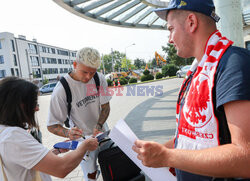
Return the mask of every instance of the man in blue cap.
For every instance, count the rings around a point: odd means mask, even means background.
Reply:
[[[164,144],[153,142],[138,140],[134,143],[133,150],[138,153],[138,157],[144,165],[151,167],[171,167],[175,168],[178,181],[202,181],[223,180],[226,178],[229,180],[250,180],[250,158],[250,117],[248,112],[250,107],[250,52],[245,49],[233,46],[233,42],[222,36],[215,26],[219,19],[215,12],[215,8],[212,0],[172,0],[167,8],[163,8],[155,10],[158,16],[168,22],[167,27],[170,32],[169,43],[173,44],[177,51],[177,55],[184,58],[195,57],[195,59],[180,90],[177,103],[176,114],[177,128],[175,137],[171,140]]]

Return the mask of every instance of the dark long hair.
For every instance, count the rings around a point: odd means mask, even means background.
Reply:
[[[28,128],[37,127],[34,115],[35,111],[35,108],[37,104],[38,91],[38,87],[34,84],[30,82],[23,79],[21,79],[17,77],[7,77],[0,81],[0,124],[4,125],[21,127],[25,129]]]

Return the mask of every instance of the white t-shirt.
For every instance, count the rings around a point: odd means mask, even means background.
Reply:
[[[43,159],[46,154],[50,151],[46,148],[35,139],[34,140],[33,136],[23,129],[18,127],[11,127],[0,125],[0,131],[3,130],[0,134],[0,154],[3,162],[4,168],[5,173],[9,181],[31,181],[35,175],[35,171],[31,169],[39,162],[39,161]],[[40,172],[41,178],[45,181],[51,181],[51,177],[48,175]],[[2,171],[0,168],[0,180],[4,180]]]
[[[99,73],[98,74],[100,82],[100,89],[99,87],[100,96],[98,96],[95,82],[93,77],[88,83],[83,83],[83,82],[72,79],[68,73],[64,76],[67,81],[71,91],[72,95],[72,101],[71,105],[72,105],[70,118],[77,127],[82,129],[85,135],[91,135],[95,126],[96,126],[100,113],[101,109],[101,105],[108,103],[110,100],[112,98],[107,90],[107,83],[105,78],[103,74]],[[56,86],[51,96],[50,106],[49,110],[49,114],[47,124],[49,126],[57,124],[63,125],[67,117],[67,106],[66,93],[63,85],[59,82]]]

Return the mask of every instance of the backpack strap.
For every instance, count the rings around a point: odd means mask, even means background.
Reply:
[[[96,85],[97,91],[99,94],[100,81],[97,71],[94,75],[94,77],[93,77]]]
[[[62,78],[61,76],[60,81],[62,84],[64,88],[66,93],[67,107],[67,113],[68,113],[67,115],[68,117],[65,122],[64,121],[65,126],[69,128],[70,127],[69,122],[70,114],[72,105],[71,104],[72,100],[72,96],[70,88],[65,78],[63,76]]]

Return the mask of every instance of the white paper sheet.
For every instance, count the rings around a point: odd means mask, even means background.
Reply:
[[[172,175],[169,171],[167,167],[161,168],[150,168],[143,165],[141,161],[137,158],[137,153],[136,153],[132,150],[132,146],[133,146],[135,141],[138,139],[137,137],[134,133],[128,126],[124,120],[119,120],[110,133],[109,136],[119,147],[141,170],[149,177],[154,181],[177,181],[176,177]]]

